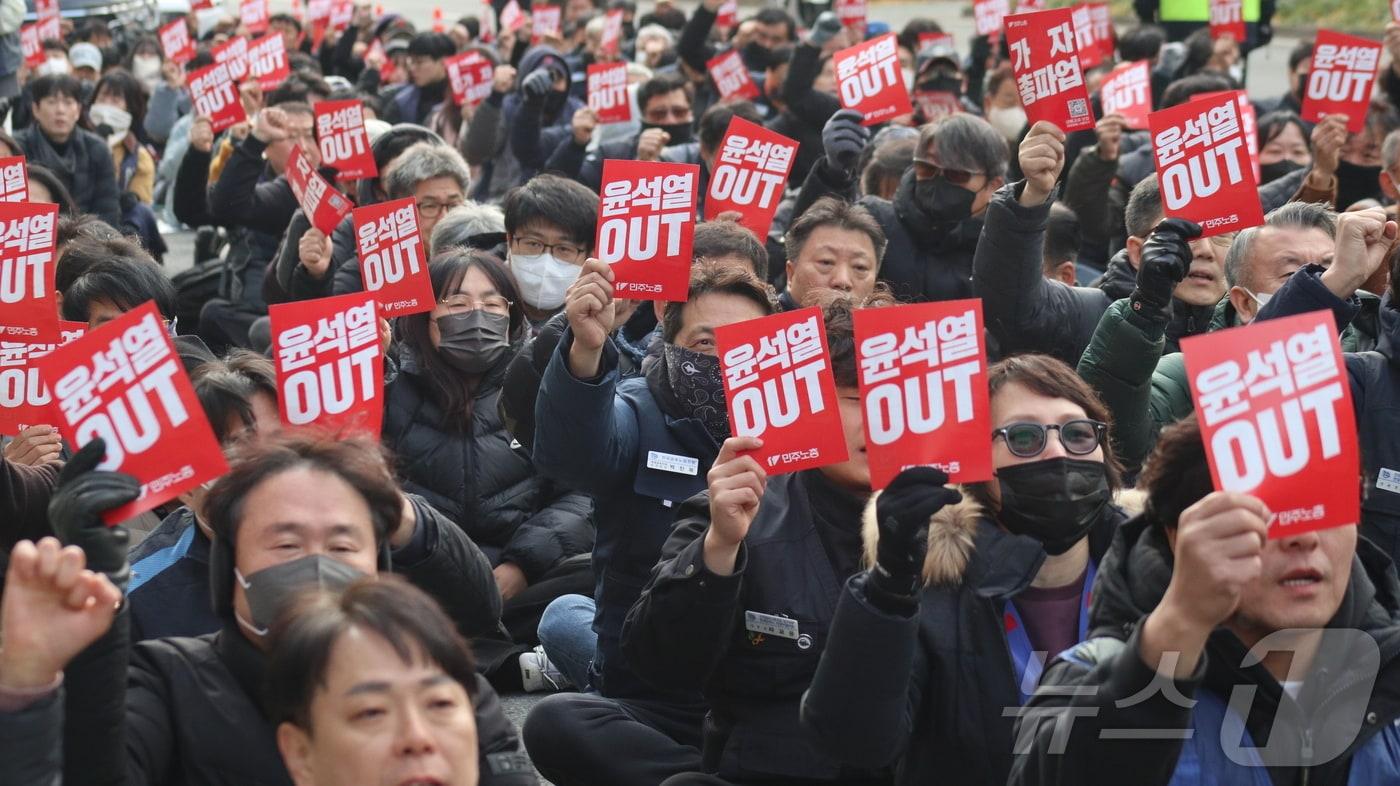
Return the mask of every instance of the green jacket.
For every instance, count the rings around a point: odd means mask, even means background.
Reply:
[[[1126,299],[1113,303],[1106,312],[1078,364],[1078,373],[1097,390],[1112,414],[1115,453],[1131,475],[1151,451],[1160,430],[1194,412],[1183,355],[1179,352],[1163,353],[1166,341],[1163,329],[1131,311]],[[1375,349],[1378,335],[1380,298],[1360,291],[1361,312],[1339,337],[1344,352],[1357,352]],[[1227,296],[1217,304],[1206,332],[1241,326],[1238,316]]]

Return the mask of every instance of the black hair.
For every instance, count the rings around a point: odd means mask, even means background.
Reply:
[[[474,401],[483,376],[470,377],[457,370],[442,357],[432,343],[430,334],[431,312],[420,312],[399,318],[398,328],[406,348],[412,352],[425,382],[428,396],[442,412],[442,426],[458,434],[471,435]],[[511,302],[509,332],[512,341],[522,336],[525,328],[525,319],[522,302],[516,283],[508,270],[494,255],[481,251],[459,247],[450,249],[434,257],[428,267],[435,297],[439,300],[456,293],[470,270],[477,269],[490,279],[497,292]],[[510,356],[503,356],[500,362],[507,362]]]
[[[752,271],[759,279],[767,280],[768,254],[764,245],[751,230],[733,221],[723,220],[712,220],[699,223],[695,229],[692,251],[692,257],[697,262],[732,256],[748,260]]]
[[[645,14],[638,18],[637,25],[639,29],[650,24],[656,24],[678,33],[684,29],[687,21],[684,11],[674,6],[656,7],[652,12]]]
[[[1212,492],[1213,485],[1205,448],[1196,415],[1192,414],[1162,430],[1151,454],[1146,460],[1136,486],[1146,492],[1145,514],[1154,525],[1166,529],[1176,529],[1181,513]]]
[[[778,6],[767,6],[749,18],[760,24],[766,25],[781,24],[785,26],[786,31],[785,38],[789,41],[794,40],[797,23],[788,12]]]
[[[686,305],[695,303],[700,297],[709,294],[720,294],[743,298],[758,306],[765,316],[775,313],[776,305],[771,287],[753,271],[737,266],[702,261],[692,266],[690,271],[688,300],[669,302],[665,304],[661,320],[662,338],[667,343],[674,343],[683,328]]]
[[[75,201],[65,185],[52,170],[38,164],[30,163],[26,159],[26,167],[30,181],[39,183],[49,191],[53,202],[59,205],[60,216],[76,216],[79,212]]]
[[[93,214],[83,214],[75,216],[64,215],[60,212],[56,234],[56,247],[66,250],[67,245],[81,238],[104,240],[121,237],[121,232]],[[96,257],[90,254],[82,255],[70,259],[64,253],[59,258],[55,266],[55,289],[59,292],[64,292],[86,269],[85,265],[95,261]]]
[[[87,103],[89,109],[104,92],[120,95],[126,105],[126,110],[132,117],[130,131],[140,137],[144,135],[144,121],[147,111],[148,98],[144,85],[130,72],[123,68],[116,68],[106,72],[98,81]]]
[[[63,292],[62,316],[69,321],[87,322],[92,304],[98,301],[109,301],[123,311],[129,311],[151,299],[164,319],[173,319],[175,315],[176,289],[159,266],[136,242],[121,236],[107,239],[79,238],[66,248],[62,260],[84,271]]]
[[[731,121],[736,116],[761,126],[764,122],[755,105],[748,101],[736,101],[731,103],[715,104],[705,111],[698,124],[698,140],[701,148],[707,151],[718,151]]]
[[[252,401],[257,394],[266,394],[277,400],[275,369],[270,359],[247,350],[235,349],[226,358],[207,361],[197,366],[190,374],[196,397],[218,441],[222,446],[237,436],[230,428],[236,423],[251,429],[256,422]]]
[[[935,34],[942,33],[943,29],[939,23],[932,19],[926,18],[916,18],[908,20],[897,36],[898,45],[917,55],[919,51],[919,38],[921,34]]]
[[[360,579],[338,593],[315,589],[300,593],[285,606],[272,627],[265,694],[273,723],[289,723],[312,735],[311,708],[316,693],[326,687],[332,651],[350,630],[374,634],[390,645],[404,664],[433,664],[460,685],[471,699],[476,695],[475,662],[470,647],[434,599],[396,575]]]
[[[536,223],[545,223],[559,226],[571,241],[592,249],[595,239],[599,197],[595,192],[573,179],[551,174],[540,174],[508,192],[502,203],[506,232],[513,236],[524,227]]]
[[[1043,261],[1047,268],[1057,266],[1066,261],[1074,261],[1077,257],[1082,240],[1080,222],[1075,211],[1062,203],[1056,202],[1052,206],[1047,219],[1043,243]]]
[[[1288,64],[1289,72],[1293,73],[1302,62],[1306,61],[1310,62],[1313,56],[1314,44],[1313,40],[1309,39],[1300,41],[1290,52],[1288,59]]]
[[[36,105],[45,98],[67,96],[81,103],[83,99],[83,89],[80,81],[70,74],[47,74],[30,82],[32,102]]]
[[[638,88],[636,96],[638,106],[644,114],[649,101],[654,97],[667,95],[678,90],[685,90],[688,102],[691,100],[691,83],[677,72],[664,72],[656,75],[642,83]]]
[[[854,322],[854,312],[862,309],[886,307],[900,305],[885,283],[878,283],[870,295],[858,301],[844,293],[834,297],[822,304],[824,325],[835,385],[844,388],[856,388],[858,384]]]
[[[1260,150],[1291,126],[1296,126],[1305,142],[1311,151],[1310,136],[1300,117],[1289,109],[1268,112],[1257,120],[1258,146]]]
[[[206,46],[201,46],[196,49],[194,58],[184,66],[187,74],[198,70],[216,64],[210,48]]]
[[[1141,60],[1156,60],[1166,40],[1166,33],[1161,27],[1154,25],[1140,25],[1124,32],[1118,39],[1117,46],[1121,61],[1130,62]]]
[[[303,27],[302,22],[292,15],[288,13],[277,13],[269,16],[268,21],[269,25],[273,23],[283,23],[288,24],[294,27],[298,33],[303,32]]]
[[[1235,89],[1233,81],[1226,76],[1215,72],[1205,71],[1173,81],[1164,91],[1162,97],[1162,108],[1168,108],[1186,103],[1198,94],[1226,91]]]
[[[456,53],[456,45],[450,37],[444,33],[425,32],[416,34],[410,41],[406,53],[411,56],[422,56],[437,60],[443,59]]]

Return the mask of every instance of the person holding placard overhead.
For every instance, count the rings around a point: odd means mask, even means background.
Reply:
[[[802,722],[815,748],[848,765],[895,766],[898,784],[1003,783],[1013,764],[1013,718],[1003,712],[1027,701],[1047,659],[1085,638],[1090,594],[1099,562],[1126,513],[1112,499],[1121,477],[1108,435],[1107,410],[1091,389],[1064,363],[1043,355],[1021,355],[990,366],[993,479],[954,491],[946,487],[947,474],[929,467],[906,469],[865,507],[865,569],[849,578],[840,597],[819,667],[802,704]]]

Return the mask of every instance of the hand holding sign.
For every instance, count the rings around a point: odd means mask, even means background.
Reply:
[[[956,504],[963,498],[959,491],[947,487],[949,480],[947,474],[937,468],[918,466],[904,470],[881,492],[876,502],[876,512],[879,534],[876,565],[871,575],[872,586],[885,594],[907,598],[917,592],[925,559],[930,519],[946,506]]]
[[[113,526],[126,517],[113,517],[112,512],[128,508],[141,496],[143,489],[139,480],[130,474],[101,468],[107,446],[103,438],[95,437],[77,452],[60,473],[55,491],[49,505],[49,522],[63,545],[76,545],[84,551],[87,569],[107,575],[118,589],[125,589],[130,575],[130,568],[126,553],[129,536],[125,527]]]
[[[323,279],[328,271],[332,256],[332,242],[330,237],[314,226],[303,233],[298,243],[298,257],[302,268],[311,279],[318,280]]]
[[[1053,191],[1065,162],[1065,133],[1053,124],[1043,120],[1035,123],[1021,143],[1019,150],[1019,163],[1026,182],[1019,200],[1020,204],[1028,207],[1043,204]]]
[[[589,258],[584,264],[579,277],[567,290],[564,307],[574,338],[569,357],[571,370],[579,379],[590,379],[597,376],[602,349],[614,326],[617,304],[614,295],[615,275],[611,266],[595,258]]]
[[[1308,177],[1317,177],[1322,183],[1325,190],[1331,190],[1331,181],[1338,169],[1341,151],[1350,135],[1347,129],[1347,119],[1345,115],[1333,114],[1323,117],[1315,126],[1311,135],[1313,158],[1312,169]]]
[[[1200,226],[1181,219],[1166,219],[1158,225],[1142,248],[1136,286],[1130,297],[1131,308],[1136,312],[1151,316],[1165,316],[1168,312],[1175,288],[1186,276],[1192,263],[1193,251],[1188,243],[1201,235]]]
[[[705,536],[704,557],[707,569],[718,575],[729,575],[733,573],[737,552],[756,516],[767,484],[767,474],[759,463],[748,452],[762,448],[763,440],[752,437],[731,437],[724,442],[707,477],[710,499],[710,525]]]
[[[1129,127],[1125,118],[1118,114],[1107,114],[1097,122],[1095,127],[1097,152],[1101,160],[1108,161],[1116,161],[1119,155],[1123,131]]]

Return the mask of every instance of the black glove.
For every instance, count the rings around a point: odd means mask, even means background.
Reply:
[[[1200,237],[1202,231],[1200,226],[1184,219],[1168,218],[1159,223],[1144,245],[1141,253],[1135,288],[1130,297],[1130,303],[1134,312],[1150,316],[1168,314],[1175,285],[1184,279],[1189,270],[1194,255],[1187,241]]]
[[[870,140],[870,130],[861,124],[863,117],[859,112],[849,109],[841,109],[830,117],[822,129],[822,140],[826,161],[830,167],[848,177],[853,176],[861,153]]]
[[[808,34],[808,41],[814,46],[820,48],[842,31],[843,25],[837,14],[831,11],[825,11],[817,19]]]
[[[553,76],[548,68],[540,68],[528,75],[521,84],[521,89],[526,100],[537,101],[543,100],[553,86]]]
[[[69,460],[60,474],[48,510],[50,524],[58,539],[65,545],[77,545],[84,550],[88,569],[106,574],[117,588],[124,591],[129,579],[130,569],[127,557],[128,531],[122,526],[107,526],[101,517],[102,513],[133,501],[141,495],[141,484],[129,474],[95,469],[105,455],[105,441],[95,437]]]
[[[870,572],[869,586],[873,600],[901,601],[905,604],[912,603],[918,591],[925,556],[930,518],[944,507],[959,502],[962,498],[958,491],[947,487],[948,477],[944,472],[932,467],[914,467],[902,471],[884,490],[878,498],[876,511],[879,530],[876,565]]]

